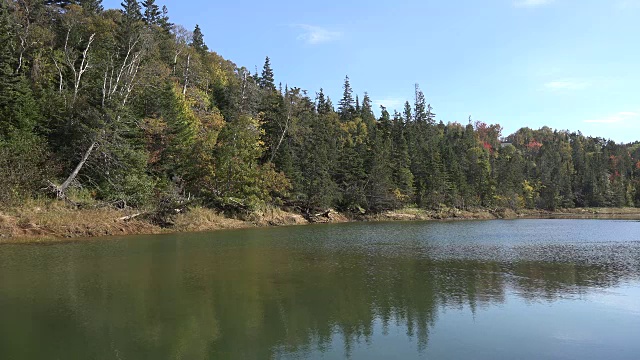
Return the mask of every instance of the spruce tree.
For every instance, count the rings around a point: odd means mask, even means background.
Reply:
[[[366,125],[369,132],[373,133],[376,126],[376,121],[375,116],[373,112],[372,106],[372,102],[367,92],[365,92],[363,99],[361,108],[359,112],[360,116]]]
[[[14,72],[18,61],[16,54],[13,52],[15,32],[16,28],[12,22],[4,2],[0,8],[0,140],[5,139],[17,132],[24,133],[30,133],[35,125],[36,117],[36,108],[31,90],[28,85],[27,80],[21,75]]]
[[[46,142],[34,132],[39,117],[38,107],[26,78],[14,70],[18,61],[17,56],[13,51],[16,28],[6,8],[6,2],[1,2],[0,7],[0,204],[7,205],[20,201],[25,197],[32,195],[41,186],[44,175],[49,169],[44,165],[46,149]]]
[[[424,94],[420,89],[419,85],[415,83],[415,90],[414,113],[414,119],[417,123],[426,122],[427,117],[427,113],[426,102]]]
[[[336,120],[336,114],[326,108],[326,103],[322,89],[318,95],[318,106],[324,108],[323,112],[313,112],[309,113],[308,135],[304,140],[301,147],[300,164],[302,179],[303,209],[308,213],[326,209],[335,206],[335,201],[339,195],[338,188],[332,177],[336,148],[334,147],[335,137],[335,130],[331,127]]]
[[[169,20],[168,12],[168,8],[164,5],[162,8],[161,14],[158,19],[157,24],[168,34],[170,33],[173,27],[173,25]]]
[[[401,114],[397,113],[394,116],[391,127],[392,145],[392,152],[391,156],[393,163],[393,181],[397,190],[397,201],[401,203],[407,203],[412,197],[414,193],[413,182],[413,175],[410,169],[410,162],[409,151],[404,129],[405,125]]]
[[[355,111],[353,93],[348,76],[346,76],[344,81],[343,88],[343,96],[339,103],[338,112],[342,121],[349,121],[354,117]]]
[[[196,24],[193,33],[191,45],[197,51],[202,54],[206,53],[208,50],[208,48],[204,41],[204,37],[202,32],[198,24]]]
[[[260,80],[260,86],[262,89],[271,90],[275,91],[276,89],[274,82],[274,73],[271,67],[270,58],[267,56],[264,63]]]
[[[60,7],[61,8],[65,8],[70,5],[75,4],[77,4],[77,0],[45,0],[44,3],[45,5],[56,6]]]
[[[404,116],[403,120],[405,124],[408,124],[412,122],[413,120],[412,110],[409,101],[406,101],[404,107],[403,116]]]
[[[327,114],[333,111],[333,107],[331,103],[330,99],[326,98],[323,92],[323,91],[322,87],[317,95],[317,103],[316,107],[319,114]]]
[[[376,212],[392,208],[396,206],[396,202],[394,198],[393,170],[392,161],[391,120],[388,111],[383,107],[381,107],[381,115],[378,128],[373,130],[376,134],[372,136],[373,141],[371,151],[370,167],[367,175],[366,190],[367,205],[368,209]]]
[[[143,19],[140,4],[135,0],[125,0],[121,4],[123,14],[127,22],[134,22],[139,21]]]
[[[144,7],[144,11],[143,18],[146,24],[158,24],[160,19],[161,13],[158,5],[155,4],[155,0],[144,0],[142,3],[142,7]]]
[[[102,0],[79,0],[79,4],[80,4],[82,8],[91,13],[97,14],[102,12],[104,9],[102,5]]]

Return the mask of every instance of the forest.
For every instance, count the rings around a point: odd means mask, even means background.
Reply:
[[[406,102],[402,112],[375,109],[368,93],[356,94],[346,76],[341,99],[330,99],[320,88],[309,91],[277,82],[268,56],[261,70],[253,72],[224,58],[208,47],[199,25],[191,31],[170,21],[168,7],[159,7],[154,0],[125,0],[120,9],[104,9],[100,0],[51,1],[1,0],[0,21],[0,205],[17,207],[28,199],[50,196],[77,206],[95,201],[119,208],[159,209],[191,204],[227,212],[242,212],[266,205],[294,210],[302,214],[330,209],[363,214],[410,207],[429,209],[458,208],[554,209],[580,207],[640,207],[640,142],[622,145],[610,140],[545,127],[536,130],[525,127],[510,135],[502,134],[501,125],[468,120],[441,122],[417,84],[414,98]]]

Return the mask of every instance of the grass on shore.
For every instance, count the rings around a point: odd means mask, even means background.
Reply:
[[[214,210],[196,206],[172,217],[170,226],[164,228],[151,222],[145,218],[144,211],[132,209],[123,210],[110,207],[89,206],[79,209],[68,205],[63,202],[47,199],[35,199],[26,202],[20,206],[0,210],[0,243],[29,242],[46,242],[72,239],[119,235],[154,234],[172,232],[196,232],[264,226],[299,225],[309,223],[302,215],[289,212],[276,207],[264,206],[244,216],[240,219],[230,218]],[[524,210],[517,213],[507,209],[494,210],[485,209],[462,210],[451,208],[442,208],[438,210],[428,210],[412,207],[370,215],[355,217],[350,220],[379,221],[396,221],[474,219],[551,218],[591,218],[640,220],[640,208],[587,208],[561,209],[553,212],[537,210]],[[333,211],[329,217],[317,219],[321,222],[339,222],[350,221],[345,215]]]
[[[198,232],[225,229],[233,229],[262,226],[298,225],[308,223],[301,215],[290,213],[276,207],[264,206],[240,219],[230,218],[212,209],[196,206],[172,217],[170,226],[164,228],[149,221],[145,216],[145,211],[134,209],[123,210],[110,207],[93,207],[89,206],[79,209],[68,205],[63,202],[47,199],[28,200],[19,207],[12,207],[0,210],[0,243],[27,242],[48,242],[68,239],[87,238],[102,236],[152,234],[175,232]]]
[[[138,234],[153,234],[163,232],[160,227],[138,219],[122,220],[122,218],[135,214],[134,210],[120,210],[110,207],[78,209],[68,206],[61,201],[43,200],[32,200],[19,207],[13,207],[0,212],[0,241],[24,239],[30,241],[45,241],[57,239],[67,239],[83,237],[89,237]]]

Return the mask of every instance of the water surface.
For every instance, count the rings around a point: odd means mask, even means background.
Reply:
[[[390,223],[365,223],[224,231],[211,233],[129,237],[51,245],[0,245],[0,359],[343,359],[462,359],[639,359],[640,344],[640,222],[600,220],[515,220],[491,221]]]

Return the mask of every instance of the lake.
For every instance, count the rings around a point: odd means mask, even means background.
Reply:
[[[640,359],[640,221],[564,220],[512,220],[444,222],[357,223],[114,238],[48,245],[0,245],[0,359],[426,359]]]

